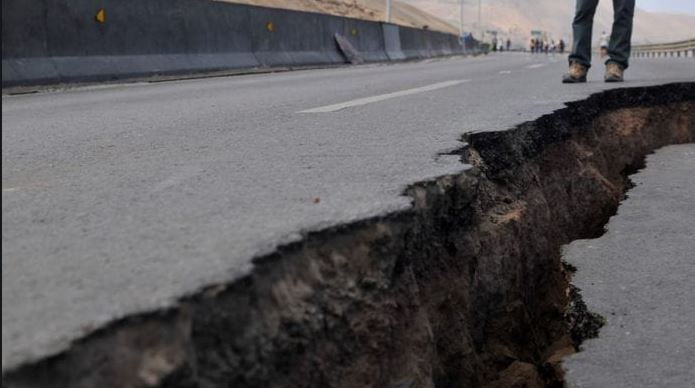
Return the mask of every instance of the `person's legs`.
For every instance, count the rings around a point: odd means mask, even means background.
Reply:
[[[635,0],[613,0],[614,14],[614,21],[608,51],[609,58],[608,61],[617,63],[625,70],[628,66],[631,48],[631,41]]]
[[[598,0],[576,0],[576,6],[575,17],[573,21],[573,44],[572,51],[569,57],[570,62],[576,62],[588,68],[591,66],[591,58],[592,32],[594,15],[598,4]],[[634,5],[634,0],[630,0],[632,1]],[[614,0],[619,2],[620,0]]]

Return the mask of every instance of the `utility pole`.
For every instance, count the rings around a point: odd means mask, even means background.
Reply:
[[[460,30],[459,34],[460,38],[463,38],[464,32],[464,0],[460,0]]]
[[[386,0],[386,21],[387,23],[391,23],[391,16],[392,0]]]
[[[482,15],[482,0],[479,0],[478,3],[478,21],[479,35],[480,33],[479,38],[482,43],[483,40],[483,35],[484,31],[481,23]]]

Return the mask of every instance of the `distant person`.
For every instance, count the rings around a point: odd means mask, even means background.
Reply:
[[[600,58],[603,58],[602,59],[606,57],[608,53],[609,39],[608,34],[604,31],[603,30],[600,40],[599,44],[600,48]]]
[[[497,39],[495,36],[492,40],[491,47],[492,45],[492,50],[493,52],[497,51]]]
[[[470,33],[466,36],[465,40],[466,48],[469,49],[478,49],[480,48],[479,44],[472,33]]]
[[[509,39],[507,39],[506,44],[506,50],[509,51],[510,51],[511,45],[511,40]]]
[[[531,39],[530,44],[530,51],[533,55],[535,52],[535,39]]]
[[[608,58],[606,62],[604,80],[608,82],[623,82],[624,72],[628,67],[628,63],[631,47],[631,40],[635,0],[613,0],[614,18],[611,34],[607,49]],[[592,35],[593,19],[599,0],[576,0],[576,11],[573,23],[573,40],[572,51],[569,57],[569,71],[563,77],[563,83],[575,83],[586,82],[586,76],[591,64]]]
[[[550,47],[548,42],[544,42],[544,53],[547,55],[549,52],[549,47]]]
[[[560,54],[564,54],[565,50],[565,43],[563,39],[561,39],[559,43],[559,48]]]
[[[536,53],[540,54],[542,50],[542,41],[540,39],[536,39],[536,45],[535,47]]]

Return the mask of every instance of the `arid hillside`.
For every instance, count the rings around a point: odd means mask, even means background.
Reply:
[[[305,11],[326,13],[336,15],[356,18],[377,21],[385,20],[385,0],[218,0],[237,3]],[[421,28],[426,27],[433,30],[442,31],[458,35],[459,29],[450,23],[428,13],[407,3],[394,0],[392,12],[392,21],[397,24]]]
[[[517,44],[525,44],[532,30],[546,31],[551,39],[557,40],[562,39],[568,40],[571,36],[570,26],[574,8],[574,2],[570,0],[483,0],[482,5],[482,31],[495,30],[505,38],[509,37]],[[442,31],[456,34],[459,30],[460,0],[393,0],[392,21],[398,24]],[[220,0],[239,3],[324,13],[373,20],[384,20],[386,0]],[[637,43],[665,42],[695,37],[695,15],[678,15],[650,12],[639,9],[636,11],[633,41]],[[464,29],[478,36],[481,29],[478,25],[478,0],[465,0],[464,11]],[[595,31],[597,38],[601,31],[609,31],[612,20],[612,2],[603,0],[596,15]]]
[[[513,39],[526,41],[531,30],[547,31],[552,40],[571,38],[571,22],[574,11],[574,0],[482,0],[482,24],[485,30],[496,30]],[[666,42],[695,37],[695,15],[677,15],[649,12],[637,8],[635,19],[633,39],[634,43],[645,43]],[[459,21],[459,0],[404,0],[409,4],[429,13],[440,17],[447,22],[458,25]],[[603,0],[599,4],[594,27],[597,36],[603,31],[610,31],[613,17],[611,1]],[[464,28],[468,31],[478,32],[478,0],[466,0],[464,11]]]

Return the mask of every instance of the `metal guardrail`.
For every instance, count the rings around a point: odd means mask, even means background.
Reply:
[[[668,57],[686,57],[695,58],[695,38],[692,39],[670,43],[637,45],[632,47],[632,55],[635,57],[649,58]]]

